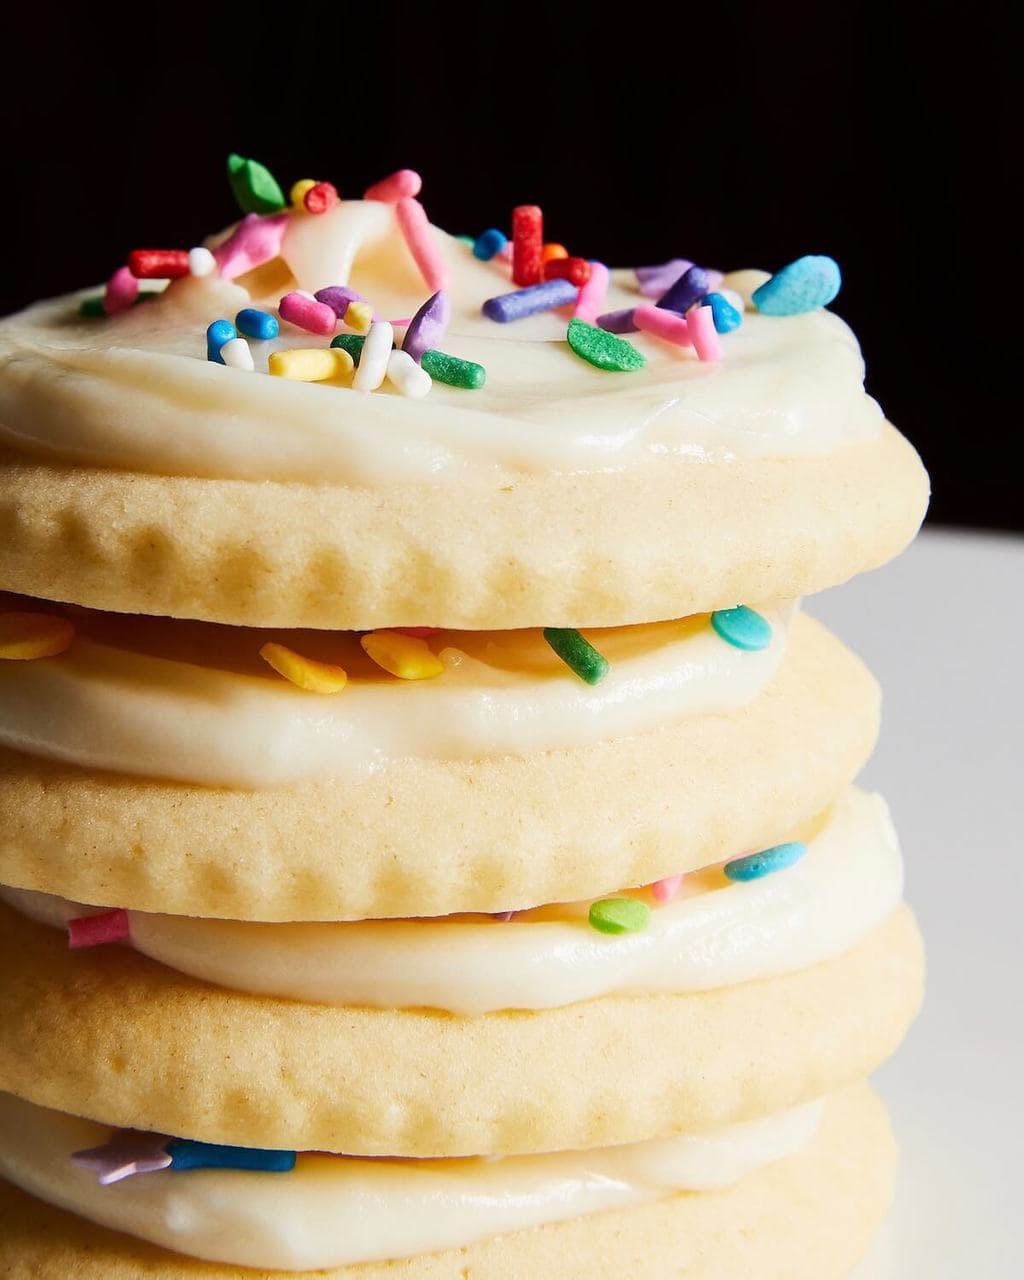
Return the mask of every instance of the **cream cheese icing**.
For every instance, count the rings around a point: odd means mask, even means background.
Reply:
[[[548,1009],[610,994],[648,994],[699,991],[765,978],[807,967],[853,947],[892,912],[902,898],[903,862],[884,800],[853,788],[835,805],[799,863],[780,873],[747,883],[730,882],[717,867],[689,874],[677,899],[653,910],[647,931],[612,938],[589,928],[585,904],[561,905],[525,911],[507,925],[478,914],[423,920],[280,924],[225,921],[129,912],[132,947],[174,969],[232,990],[317,1003],[388,1008],[429,1007],[467,1016],[508,1009]],[[57,928],[92,909],[37,892],[0,887],[0,897],[22,914]]]
[[[0,1095],[0,1175],[32,1195],[86,1219],[189,1256],[244,1267],[304,1271],[426,1254],[514,1231],[654,1201],[680,1191],[710,1190],[734,1184],[749,1172],[800,1151],[814,1138],[823,1104],[815,1103],[704,1135],[679,1137],[598,1150],[495,1159],[373,1160],[313,1154],[301,1155],[293,1173],[273,1174],[219,1170],[153,1173],[104,1188],[89,1171],[71,1165],[70,1153],[106,1142],[110,1131],[94,1123],[38,1107],[5,1093]]]
[[[443,632],[429,639],[446,669],[437,679],[409,683],[389,677],[367,659],[351,633],[268,633],[204,624],[78,613],[76,642],[58,657],[0,665],[0,742],[16,750],[91,768],[201,784],[260,788],[377,767],[388,759],[411,756],[462,759],[574,747],[654,729],[685,716],[726,711],[750,702],[769,684],[783,658],[791,604],[759,608],[774,628],[770,645],[757,652],[743,652],[720,639],[704,615],[673,621],[588,632],[612,666],[599,686],[586,686],[556,657],[538,629],[506,632]],[[349,672],[349,684],[341,695],[316,695],[298,689],[274,674],[257,656],[263,641],[279,638],[305,654],[338,663]]]
[[[775,457],[823,453],[878,436],[884,422],[877,404],[863,391],[864,366],[856,339],[840,318],[824,310],[781,319],[751,313],[728,339],[726,360],[703,364],[691,351],[636,334],[649,363],[626,377],[604,374],[573,356],[565,343],[567,314],[554,311],[502,326],[480,315],[483,300],[514,288],[502,262],[481,263],[460,240],[434,231],[451,278],[452,319],[444,349],[487,368],[487,386],[471,393],[436,384],[427,399],[413,402],[391,391],[365,396],[344,385],[304,384],[261,375],[270,354],[284,348],[325,344],[285,323],[279,339],[251,344],[259,377],[205,360],[205,326],[251,305],[273,308],[288,289],[348,284],[370,298],[382,317],[400,320],[412,315],[429,293],[412,260],[389,205],[347,200],[320,217],[292,212],[276,267],[259,269],[232,282],[215,275],[174,281],[160,300],[101,322],[77,317],[78,295],[40,303],[0,324],[0,445],[61,461],[177,476],[372,486],[466,478],[467,473],[515,475],[616,469],[666,460],[720,462],[748,454]],[[608,310],[644,303],[629,272],[614,272]]]

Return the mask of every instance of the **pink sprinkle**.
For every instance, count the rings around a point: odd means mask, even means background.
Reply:
[[[448,268],[440,254],[425,210],[421,203],[412,198],[401,198],[395,206],[399,225],[408,247],[431,293],[446,289],[449,283]]]
[[[442,628],[426,626],[415,626],[413,627],[396,627],[391,629],[397,633],[416,638],[423,638],[441,632]]]
[[[642,306],[634,309],[633,320],[639,330],[676,345],[691,346],[693,342],[687,319],[665,309],[652,306]]]
[[[127,265],[116,270],[107,282],[103,302],[103,309],[107,315],[114,315],[132,306],[139,292],[139,282]]]
[[[591,264],[592,269],[590,278],[580,289],[574,313],[575,317],[589,324],[594,324],[606,298],[610,282],[610,274],[607,266],[594,260]]]
[[[245,217],[228,239],[213,251],[221,276],[230,280],[279,256],[284,233],[289,221],[288,215],[279,215],[267,217],[252,213]]]
[[[651,891],[653,896],[658,903],[663,904],[670,902],[677,896],[683,881],[683,874],[677,874],[658,881],[651,885]]]
[[[701,361],[716,361],[723,356],[723,346],[714,325],[713,310],[711,306],[702,306],[698,304],[690,309],[685,322],[688,326],[694,346]]]
[[[417,196],[422,188],[422,179],[418,173],[410,169],[401,169],[369,187],[364,194],[364,199],[395,204],[402,200]]]
[[[294,291],[284,296],[280,301],[278,309],[281,318],[306,331],[323,336],[333,335],[337,325],[337,316],[332,307],[315,299],[304,292]]]
[[[511,262],[513,256],[514,248],[513,240],[508,239],[500,251],[495,255],[496,259],[507,262]]]
[[[496,913],[492,913],[493,917],[496,922],[505,923],[511,922],[517,913],[514,911],[508,911]]]
[[[94,947],[128,940],[130,936],[130,925],[128,912],[123,909],[115,909],[99,914],[70,920],[67,925],[69,949],[78,949]]]

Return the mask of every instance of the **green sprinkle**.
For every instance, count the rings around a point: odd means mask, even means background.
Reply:
[[[331,347],[344,349],[351,356],[355,366],[359,365],[363,346],[366,340],[365,335],[341,333],[332,338]]]
[[[570,347],[581,358],[604,371],[635,371],[645,367],[647,358],[633,344],[604,330],[574,318],[568,325],[567,339]]]
[[[244,213],[275,213],[285,208],[287,204],[280,186],[266,167],[256,161],[232,153],[227,160],[228,179],[237,202]]]
[[[471,247],[475,244],[475,240],[473,236],[467,235],[460,235],[455,238],[461,242]]]
[[[82,300],[79,305],[79,315],[88,318],[102,318],[106,316],[104,305],[104,295],[100,294]],[[161,290],[148,290],[141,292],[136,296],[133,305],[137,305],[154,300],[161,296]]]
[[[435,381],[463,389],[478,389],[484,386],[486,379],[486,369],[479,364],[469,361],[463,360],[438,350],[428,350],[422,355],[421,366]]]
[[[605,934],[618,935],[645,931],[649,924],[651,912],[649,907],[641,901],[629,898],[609,898],[592,903],[589,913],[589,923],[595,929]]]
[[[565,628],[545,628],[543,633],[546,641],[554,651],[579,678],[590,685],[596,685],[606,676],[610,668],[610,664],[581,634],[578,630]]]

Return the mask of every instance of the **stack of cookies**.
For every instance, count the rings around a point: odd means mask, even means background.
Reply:
[[[917,456],[865,393],[857,341],[827,306],[840,284],[830,258],[804,258],[777,272],[717,272],[685,260],[614,273],[545,237],[539,208],[517,208],[509,231],[451,238],[429,225],[416,174],[401,170],[353,201],[311,178],[284,192],[266,168],[235,155],[228,173],[243,219],[194,249],[133,251],[102,292],[42,302],[0,326],[0,1273],[15,1280],[217,1280],[309,1273],[345,1280],[836,1280],[850,1273],[890,1201],[895,1151],[884,1114],[863,1080],[897,1047],[921,1000],[922,954],[884,801],[852,786],[878,735],[879,690],[858,659],[800,610],[799,598],[882,563],[905,547],[922,519],[928,484]]]

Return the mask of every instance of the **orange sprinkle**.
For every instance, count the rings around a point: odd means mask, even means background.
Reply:
[[[64,652],[70,647],[75,635],[75,625],[68,619],[52,614],[13,611],[0,613],[0,660],[31,660],[56,656]]]
[[[330,694],[337,693],[344,689],[348,679],[346,671],[339,666],[308,658],[281,644],[269,642],[260,649],[260,656],[279,674],[298,687],[313,693]]]
[[[550,261],[557,259],[569,258],[569,254],[567,249],[564,245],[557,243],[547,243],[543,245],[542,256],[542,262],[546,264]]]

